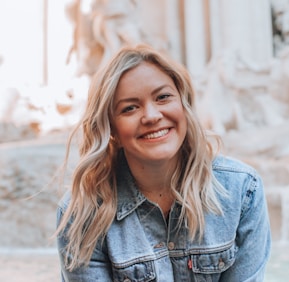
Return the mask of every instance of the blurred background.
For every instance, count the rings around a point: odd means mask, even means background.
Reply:
[[[1,0],[0,5],[0,249],[0,277],[9,277],[9,281],[58,281],[58,264],[54,241],[50,239],[55,229],[55,209],[62,192],[53,178],[63,160],[67,134],[78,119],[85,103],[90,80],[101,64],[105,63],[118,48],[126,44],[147,43],[183,64],[189,69],[196,92],[196,107],[203,125],[221,135],[224,142],[224,153],[240,159],[255,167],[260,173],[264,181],[272,229],[273,251],[268,268],[267,281],[286,281],[289,274],[289,104],[289,0],[97,0]],[[73,153],[71,159],[71,168],[78,154]]]

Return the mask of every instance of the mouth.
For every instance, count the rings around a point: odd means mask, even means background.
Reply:
[[[142,136],[141,137],[145,139],[154,139],[162,137],[166,135],[167,133],[168,135],[169,129],[163,129],[161,130],[147,134],[146,134]]]

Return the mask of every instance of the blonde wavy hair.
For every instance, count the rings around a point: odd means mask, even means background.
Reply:
[[[119,149],[111,137],[112,129],[111,123],[113,99],[120,79],[124,73],[145,61],[155,65],[173,80],[180,95],[187,120],[187,133],[180,154],[180,159],[171,181],[171,188],[176,200],[182,204],[182,210],[179,223],[185,220],[192,240],[197,236],[201,241],[205,225],[205,213],[210,212],[222,214],[222,209],[217,198],[216,192],[224,192],[214,177],[212,171],[212,162],[217,152],[207,134],[202,128],[196,114],[194,106],[194,92],[188,71],[181,65],[169,59],[150,47],[141,44],[135,47],[123,47],[104,68],[98,71],[92,81],[85,110],[83,116],[69,137],[66,156],[67,161],[72,140],[80,128],[83,135],[79,146],[80,160],[74,172],[69,206],[64,213],[56,232],[59,236],[65,229],[68,242],[66,248],[66,267],[70,270],[89,262],[97,242],[104,239],[107,232],[115,217],[117,205],[117,186],[115,174]]]

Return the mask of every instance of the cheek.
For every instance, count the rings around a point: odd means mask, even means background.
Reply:
[[[184,122],[187,123],[186,118],[186,116],[184,108],[180,105],[178,105],[171,109],[171,113],[173,113],[174,119],[179,122],[184,123]]]
[[[179,127],[182,133],[186,135],[187,131],[187,120],[186,115],[183,108],[179,108],[177,109],[176,109],[174,113],[175,113],[175,116],[179,124]]]
[[[124,143],[128,139],[134,135],[134,127],[133,123],[132,123],[125,121],[119,121],[115,123],[115,130],[116,136],[120,143],[123,145],[122,143]]]

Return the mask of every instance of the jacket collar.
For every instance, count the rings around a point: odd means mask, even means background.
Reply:
[[[146,199],[144,195],[139,191],[136,185],[124,155],[123,153],[120,154],[119,165],[117,171],[117,212],[116,216],[117,220],[121,220],[127,216],[140,206]]]

